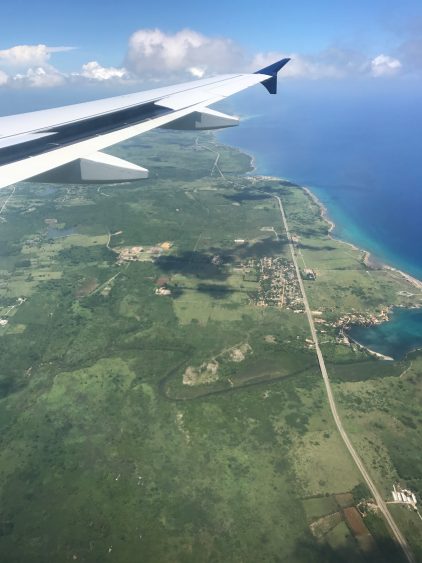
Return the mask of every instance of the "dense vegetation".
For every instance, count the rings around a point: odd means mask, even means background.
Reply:
[[[350,310],[378,309],[396,302],[405,282],[393,273],[372,272],[370,282],[360,254],[331,239],[317,208],[304,192],[289,183],[262,179],[255,182],[237,175],[249,168],[249,158],[233,149],[212,145],[212,137],[202,135],[198,146],[192,134],[153,133],[115,150],[116,154],[150,167],[152,179],[128,186],[102,187],[19,185],[0,223],[1,316],[10,322],[0,329],[0,559],[8,563],[58,561],[115,562],[282,561],[358,561],[379,558],[388,535],[376,515],[369,516],[378,551],[365,553],[345,524],[341,506],[332,502],[332,494],[361,491],[360,477],[347,454],[332,422],[313,350],[305,343],[309,335],[305,316],[285,309],[252,307],[250,297],[257,289],[256,276],[243,276],[238,265],[249,258],[287,254],[277,209],[269,192],[282,193],[293,230],[301,235],[303,259],[320,273],[316,282],[306,282],[314,309],[324,309],[327,319],[335,319]],[[422,422],[419,408],[421,360],[417,354],[403,362],[381,363],[361,351],[337,344],[337,330],[327,327],[324,348],[341,405],[357,447],[387,495],[396,479],[421,492],[422,471],[417,453],[417,426]],[[171,240],[173,247],[156,259],[117,264],[118,248],[136,245],[152,247]],[[327,514],[325,506],[341,515],[325,537],[317,539],[308,525]],[[400,506],[397,518],[410,531],[416,551],[421,536],[411,515]],[[210,174],[217,153],[221,152],[219,164],[227,179]],[[171,287],[171,296],[155,295],[157,286]],[[271,226],[280,233],[280,242],[261,228]],[[185,384],[186,373],[195,374],[194,384]],[[308,499],[328,499],[311,505]]]

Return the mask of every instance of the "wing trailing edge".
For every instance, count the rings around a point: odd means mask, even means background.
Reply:
[[[212,130],[236,126],[239,125],[239,118],[232,116],[213,110],[207,108],[200,111],[196,111],[175,120],[162,127],[166,129],[185,130]]]
[[[148,178],[148,170],[130,162],[108,154],[100,152],[96,152],[88,157],[81,158],[70,162],[38,175],[31,178],[31,181],[45,183],[78,184],[100,184],[130,182]]]

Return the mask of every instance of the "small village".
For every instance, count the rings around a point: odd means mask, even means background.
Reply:
[[[265,257],[258,259],[250,259],[241,264],[244,281],[255,281],[259,283],[258,291],[251,299],[252,304],[259,307],[276,307],[291,310],[295,313],[304,313],[304,308],[302,298],[294,267],[291,261],[283,257]],[[348,336],[347,331],[352,325],[370,326],[382,323],[388,320],[389,310],[388,308],[376,313],[352,312],[343,315],[334,321],[328,321],[323,318],[324,311],[312,311],[315,324],[320,326],[318,331],[322,334],[327,333],[327,329],[336,329],[335,343],[347,346],[359,345]],[[302,279],[315,282],[317,275],[314,270],[306,268],[301,272]],[[312,339],[307,339],[306,346],[313,349],[314,345]],[[375,355],[379,354],[369,351]]]
[[[389,320],[389,309],[382,309],[378,314],[357,312],[349,313],[342,316],[336,321],[332,325],[333,327],[348,330],[352,325],[369,326],[380,324]]]
[[[285,258],[281,257],[264,257],[259,259],[250,259],[241,265],[243,272],[244,281],[258,281],[259,287],[255,297],[251,299],[254,305],[261,307],[274,306],[289,309],[299,313],[304,311],[303,303],[293,263]]]

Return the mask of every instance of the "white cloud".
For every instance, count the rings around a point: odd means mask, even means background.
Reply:
[[[197,67],[191,67],[187,69],[189,70],[188,71],[193,77],[197,78],[201,78],[204,76],[205,72],[205,68]]]
[[[134,75],[145,79],[168,76],[172,77],[187,75],[200,77],[205,74],[213,74],[217,72],[229,72],[245,66],[246,57],[241,48],[230,39],[209,37],[189,29],[185,29],[173,34],[168,34],[158,29],[142,29],[135,32],[130,38],[126,58],[125,65]]]
[[[174,34],[168,34],[158,29],[142,29],[135,32],[130,38],[125,63],[126,68],[141,79],[153,79],[165,78],[169,80],[191,77],[201,78],[206,75],[228,72],[253,72],[285,57],[290,57],[291,61],[282,71],[283,78],[297,78],[320,79],[370,75],[375,76],[392,75],[400,69],[401,65],[399,60],[386,55],[380,55],[372,59],[355,50],[333,47],[312,55],[299,53],[267,52],[260,52],[251,57],[238,45],[230,39],[209,37],[186,28]]]
[[[7,74],[4,70],[0,70],[0,86],[17,87],[33,87],[38,88],[45,87],[45,88],[63,85],[69,76],[61,72],[49,63],[50,56],[55,53],[68,51],[73,49],[72,47],[56,46],[51,47],[44,44],[36,45],[19,45],[6,49],[0,51],[0,66],[7,70]]]
[[[17,74],[12,77],[12,83],[16,85],[30,87],[54,87],[63,85],[66,82],[67,76],[59,72],[53,67],[47,66],[49,67],[43,67],[29,68],[24,74],[20,73]]]
[[[61,86],[69,82],[82,81],[91,81],[122,80],[130,77],[125,68],[103,67],[96,61],[91,61],[83,65],[79,72],[63,73],[49,63],[52,54],[73,50],[73,47],[55,46],[50,47],[44,44],[36,45],[19,45],[0,51],[0,86],[45,88]]]
[[[113,79],[125,79],[129,77],[127,70],[125,68],[105,67],[101,66],[97,61],[92,61],[87,63],[82,66],[82,70],[80,76],[87,78],[91,80],[102,81]]]
[[[38,45],[18,45],[4,50],[0,50],[0,64],[13,67],[24,67],[41,66],[47,63],[52,53],[63,52],[73,50],[73,47],[49,47],[43,43]]]
[[[390,76],[395,74],[401,69],[402,65],[400,61],[396,58],[391,57],[383,54],[380,54],[372,60],[370,64],[372,75],[376,77],[385,76]]]
[[[335,48],[333,47],[325,50],[315,55],[305,55],[297,53],[283,53],[279,52],[259,53],[253,58],[251,69],[262,68],[274,61],[287,56],[292,59],[283,70],[281,75],[285,78],[306,78],[310,79],[341,78],[364,76],[391,76],[397,73],[403,66],[398,59],[382,54],[370,59],[359,52],[348,49]]]
[[[80,72],[67,73],[63,73],[51,65],[47,64],[28,68],[24,71],[9,75],[0,69],[0,86],[15,87],[23,87],[28,88],[32,87],[39,88],[48,88],[62,86],[69,83],[98,82],[103,82],[113,80],[121,81],[131,79],[130,75],[125,68],[105,67],[101,66],[97,61],[92,61],[82,66]]]
[[[124,65],[118,67],[104,66],[96,60],[87,62],[77,72],[63,73],[50,64],[50,60],[55,53],[69,51],[72,47],[37,45],[19,45],[0,51],[0,87],[51,87],[71,83],[122,81],[152,82],[163,81],[168,83],[229,72],[253,72],[285,57],[293,59],[282,71],[282,78],[326,79],[365,76],[393,76],[399,72],[412,69],[408,61],[417,58],[414,54],[420,51],[419,44],[398,54],[399,59],[385,54],[369,57],[358,51],[335,47],[310,55],[301,53],[261,52],[251,56],[230,38],[212,37],[187,29],[171,34],[158,29],[139,29],[129,39]]]

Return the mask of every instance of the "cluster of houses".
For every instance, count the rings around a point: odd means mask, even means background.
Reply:
[[[246,263],[242,265],[245,280],[251,280],[251,273],[255,275],[259,285],[256,297],[251,300],[255,305],[263,307],[272,306],[277,306],[281,308],[288,308],[302,312],[303,310],[303,303],[294,267],[292,262],[282,257],[263,257],[259,259],[249,259]]]
[[[347,314],[340,317],[333,325],[334,327],[338,328],[347,329],[354,325],[366,326],[370,326],[382,323],[389,320],[388,313],[390,312],[386,309],[377,314],[357,312]]]

